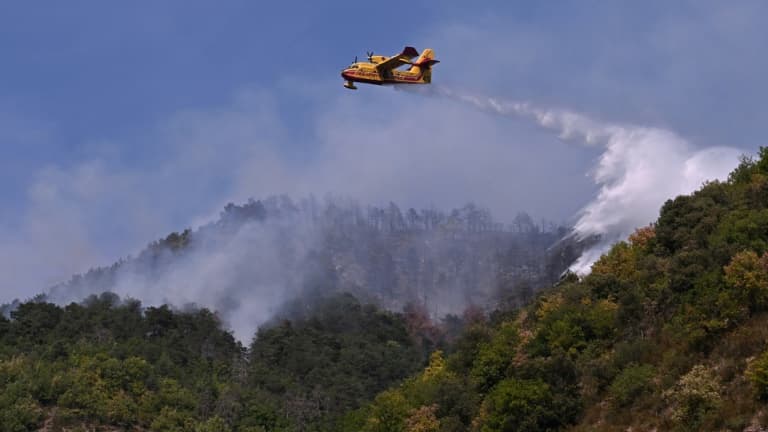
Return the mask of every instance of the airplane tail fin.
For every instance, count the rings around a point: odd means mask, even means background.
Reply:
[[[434,59],[434,51],[431,49],[425,49],[422,53],[414,63],[412,63],[412,66],[409,71],[417,74],[421,75],[425,82],[430,83],[431,81],[431,67],[435,64],[440,62]]]

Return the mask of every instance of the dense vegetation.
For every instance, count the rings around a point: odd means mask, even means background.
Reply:
[[[401,313],[385,312],[345,294],[294,302],[258,332],[247,349],[221,328],[216,315],[206,310],[175,311],[165,306],[144,308],[137,302],[106,294],[61,308],[40,299],[16,305],[9,319],[0,318],[0,430],[17,431],[107,425],[128,430],[178,430],[406,432],[499,431],[757,430],[768,423],[768,150],[762,148],[758,159],[745,158],[727,181],[706,183],[698,192],[667,201],[654,224],[639,229],[625,242],[618,243],[594,265],[588,277],[567,276],[520,307],[499,301],[493,313],[471,306],[462,316],[450,315],[435,323],[425,303],[409,302]],[[184,248],[190,233],[165,240]],[[338,273],[321,273],[338,285]]]
[[[725,182],[710,182],[691,195],[678,197],[664,204],[657,222],[639,230],[626,241],[617,244],[593,266],[591,274],[582,279],[570,275],[522,309],[497,313],[488,320],[473,322],[457,343],[445,352],[434,352],[429,367],[404,383],[379,394],[373,402],[347,416],[347,431],[544,431],[565,429],[583,431],[663,430],[759,430],[768,423],[768,201],[768,149],[761,149],[759,160],[745,159]]]
[[[221,331],[216,317],[206,310],[183,313],[173,312],[167,306],[143,309],[138,301],[129,300],[122,302],[112,294],[89,298],[84,304],[71,304],[63,308],[49,303],[32,301],[21,304],[11,313],[11,320],[0,318],[0,431],[34,430],[43,423],[57,430],[62,426],[95,423],[123,426],[141,425],[157,430],[179,430],[202,419],[210,419],[199,424],[213,427],[220,419],[215,415],[225,407],[216,406],[217,396],[228,389],[225,383],[230,382],[242,352],[240,345],[228,333]]]
[[[112,294],[103,294],[62,308],[46,302],[32,301],[20,304],[11,314],[11,319],[0,318],[0,430],[10,432],[35,430],[44,425],[51,430],[89,430],[102,424],[127,430],[179,431],[213,431],[332,430],[337,418],[347,410],[356,408],[376,394],[421,367],[424,359],[418,333],[410,333],[403,316],[362,305],[350,296],[334,296],[320,301],[301,318],[263,327],[247,350],[221,327],[217,317],[207,310],[173,311],[166,306],[143,308],[137,300],[122,301]]]

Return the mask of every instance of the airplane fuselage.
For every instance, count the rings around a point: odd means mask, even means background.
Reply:
[[[356,82],[380,85],[393,84],[423,84],[428,83],[424,80],[423,73],[416,73],[408,71],[395,70],[391,70],[379,72],[374,63],[359,62],[352,65],[342,71],[341,76],[347,81],[351,83]]]

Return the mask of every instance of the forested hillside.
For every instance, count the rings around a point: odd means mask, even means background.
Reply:
[[[312,198],[295,201],[283,196],[236,205],[228,204],[217,220],[198,229],[174,233],[151,244],[135,257],[125,259],[109,267],[97,268],[54,287],[48,294],[49,300],[66,303],[106,291],[140,297],[145,303],[198,303],[217,311],[226,323],[240,323],[250,320],[260,324],[288,301],[329,292],[349,292],[364,300],[392,310],[400,310],[409,303],[424,304],[431,315],[460,314],[468,304],[494,309],[500,303],[519,305],[529,300],[536,289],[553,283],[578,255],[583,245],[571,239],[562,241],[569,229],[549,222],[537,222],[525,213],[519,213],[508,226],[495,221],[489,211],[472,204],[447,212],[431,209],[401,211],[393,202],[386,207],[361,206],[350,200],[328,199],[320,202]],[[253,328],[236,329],[240,338],[250,338]]]
[[[0,430],[10,432],[34,430],[64,430],[245,431],[332,430],[341,415],[371,399],[377,393],[423,367],[426,349],[422,341],[432,337],[403,315],[386,312],[371,305],[363,305],[347,294],[318,300],[302,319],[282,320],[260,330],[249,347],[245,347],[222,329],[218,318],[208,310],[173,311],[168,306],[143,308],[138,300],[121,300],[112,294],[104,294],[62,308],[49,303],[33,301],[20,304],[9,320],[0,316]]]
[[[759,431],[768,424],[768,149],[762,148],[758,159],[745,159],[725,182],[710,182],[690,196],[679,196],[665,203],[656,222],[640,229],[601,258],[586,277],[568,275],[550,287],[532,294],[527,305],[499,302],[492,312],[469,303],[463,312],[437,319],[426,301],[405,301],[401,312],[393,312],[335,291],[354,286],[338,267],[342,256],[355,257],[356,241],[349,233],[333,238],[332,245],[345,245],[333,253],[312,255],[312,283],[334,287],[288,302],[261,328],[246,347],[224,329],[216,313],[194,308],[144,307],[137,301],[105,294],[60,308],[42,298],[15,305],[8,318],[0,318],[0,430],[142,430],[165,431],[357,431],[368,432],[709,430],[716,431]],[[169,249],[182,255],[196,240],[193,232],[172,235],[151,247],[136,260],[173,260],[177,256],[153,251]],[[350,291],[391,308],[378,296],[385,292],[397,296],[401,272],[374,291]],[[225,231],[238,212],[262,213],[257,201],[245,206],[230,206],[212,230]],[[379,227],[374,230],[387,251],[409,235]],[[464,227],[441,238],[482,237],[481,232]],[[85,279],[113,275],[109,269],[85,275]],[[484,280],[480,274],[466,284]]]
[[[664,204],[657,222],[639,230],[600,259],[585,278],[570,277],[544,292],[525,308],[498,312],[490,320],[474,322],[454,345],[433,354],[428,367],[402,384],[379,394],[373,402],[347,416],[346,431],[547,431],[551,430],[604,431],[646,430],[715,431],[765,430],[768,421],[768,192],[768,149],[762,148],[758,160],[745,159],[726,182],[710,182],[691,195],[678,197]]]
[[[204,425],[211,430],[222,421],[215,414],[232,409],[221,403],[233,389],[239,370],[244,369],[243,349],[231,335],[221,330],[217,318],[207,310],[181,313],[171,311],[167,306],[143,309],[138,301],[128,300],[121,302],[116,296],[107,294],[87,299],[83,304],[71,304],[63,308],[49,303],[33,301],[21,304],[11,313],[11,320],[0,318],[0,431],[48,430],[62,430],[66,427],[77,428],[72,430],[91,430],[91,425],[111,425],[117,427],[140,426],[154,430],[188,430],[187,425]]]

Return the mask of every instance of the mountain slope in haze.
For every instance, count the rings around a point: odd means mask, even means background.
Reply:
[[[768,149],[762,148],[757,159],[745,158],[725,182],[709,182],[693,194],[666,201],[655,224],[637,230],[627,241],[618,243],[593,266],[591,274],[581,279],[571,275],[541,294],[525,308],[497,312],[488,320],[474,322],[448,350],[434,352],[428,367],[402,384],[379,394],[374,402],[346,416],[345,431],[550,431],[557,430],[594,431],[660,430],[683,431],[753,431],[768,430]]]
[[[250,201],[243,205],[228,204],[217,220],[194,231],[186,230],[151,244],[136,257],[123,260],[110,267],[95,269],[52,288],[47,299],[60,303],[79,300],[91,294],[109,291],[141,299],[146,304],[197,304],[217,311],[242,340],[250,338],[257,325],[274,316],[286,302],[325,292],[349,292],[360,298],[392,310],[400,310],[409,303],[423,304],[432,315],[459,314],[470,304],[491,308],[501,303],[519,304],[529,299],[535,289],[551,284],[577,258],[581,245],[573,240],[560,241],[569,230],[550,223],[535,223],[526,213],[520,213],[508,227],[496,222],[488,211],[471,204],[447,213],[432,209],[402,211],[392,202],[386,207],[363,207],[349,200],[329,199],[321,203],[312,198],[294,201],[286,197],[273,197],[260,201]]]

